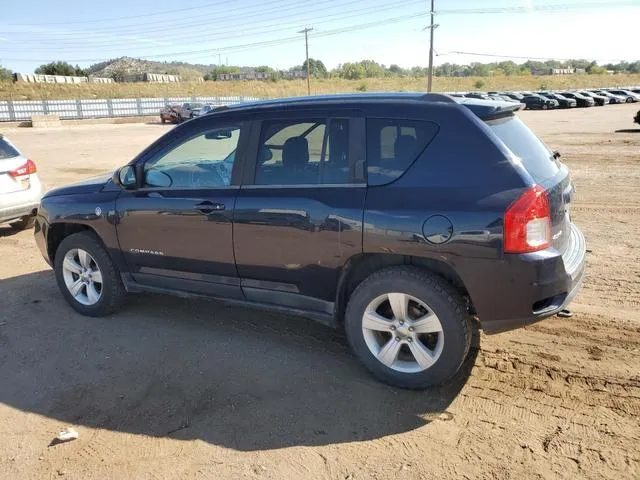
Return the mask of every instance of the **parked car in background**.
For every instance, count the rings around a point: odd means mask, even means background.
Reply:
[[[609,100],[609,104],[621,104],[626,102],[626,99],[624,97],[607,92],[609,91],[601,90],[589,90],[589,91],[601,96],[603,96]]]
[[[181,106],[178,104],[167,104],[164,108],[160,110],[160,119],[162,123],[170,122],[173,123],[178,123],[178,110]]]
[[[194,102],[188,102],[182,104],[178,110],[178,117],[180,122],[190,119],[194,110],[202,108],[203,104]]]
[[[41,197],[42,187],[38,177],[35,163],[21,154],[18,150],[7,138],[0,134],[0,223],[10,223],[15,229],[25,229],[33,226],[36,211]]]
[[[551,109],[559,107],[559,102],[556,100],[544,97],[536,94],[525,96],[525,97],[520,101],[526,105],[526,109],[540,109],[544,110]]]
[[[594,100],[596,105],[598,106],[602,106],[609,103],[609,99],[607,97],[600,95],[587,91],[579,91],[580,94],[587,97],[595,99]]]
[[[516,92],[501,92],[500,94],[517,101],[520,102],[524,99],[524,95],[521,94]]]
[[[577,92],[559,92],[564,96],[576,100],[578,107],[591,107],[595,105],[595,101],[592,97],[587,97]]]
[[[167,104],[164,109],[161,110],[160,115],[162,123],[169,121],[173,123],[180,123],[193,117],[193,112],[202,108],[203,104],[195,102],[188,102],[181,104]]]
[[[617,95],[624,98],[626,103],[634,103],[640,101],[640,94],[635,93],[631,91],[622,89],[608,89],[607,91],[612,94]]]
[[[489,98],[493,100],[499,101],[503,101],[519,103],[519,101],[511,98],[505,95],[495,94],[488,94]]]
[[[233,106],[193,119],[171,130],[111,176],[56,189],[44,196],[36,219],[35,240],[46,261],[52,265],[62,296],[79,313],[95,317],[113,314],[122,304],[126,292],[150,291],[190,296],[206,295],[231,303],[306,315],[345,330],[352,351],[376,377],[393,385],[415,389],[438,385],[454,376],[466,358],[472,343],[472,317],[478,318],[484,333],[495,333],[528,325],[560,312],[578,293],[585,269],[586,245],[582,234],[569,217],[573,188],[569,171],[516,115],[523,105],[433,94],[384,93],[279,99]],[[269,322],[269,317],[257,316],[255,321]]]
[[[560,108],[572,108],[577,106],[577,101],[574,99],[568,98],[560,94],[551,92],[541,92],[540,95],[544,97],[552,99],[558,101]]]
[[[198,108],[194,108],[191,113],[191,118],[197,117],[211,112],[215,109],[219,107],[219,105],[207,104],[205,104],[201,106],[203,107]]]
[[[464,97],[468,98],[472,98],[486,100],[491,100],[491,98],[486,94],[479,92],[472,92],[464,95]]]

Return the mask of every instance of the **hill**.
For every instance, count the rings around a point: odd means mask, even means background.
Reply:
[[[202,77],[212,69],[212,65],[196,64],[192,64],[184,62],[162,62],[139,59],[128,57],[122,57],[110,60],[92,65],[88,68],[88,72],[92,75],[103,77],[111,77],[115,74],[122,74],[126,75],[146,73],[154,73],[176,75],[180,75],[182,80],[194,80]]]

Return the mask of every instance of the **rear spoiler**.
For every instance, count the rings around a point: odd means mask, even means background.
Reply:
[[[428,93],[421,96],[420,100],[426,101],[448,103],[456,103],[466,107],[482,120],[489,120],[513,114],[515,112],[523,109],[525,105],[521,103],[476,99],[464,97],[454,97],[450,95],[438,93]]]

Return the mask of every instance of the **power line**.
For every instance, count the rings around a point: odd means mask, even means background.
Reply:
[[[523,60],[550,61],[573,61],[577,60],[600,61],[604,61],[615,60],[620,61],[623,59],[595,59],[591,57],[587,57],[587,58],[579,56],[559,58],[557,57],[538,57],[522,55],[521,56],[490,53],[471,52],[461,51],[448,51],[450,52],[441,53],[440,56],[445,56],[453,54],[458,55],[464,55],[484,57],[490,57]]]
[[[319,0],[314,3],[314,7],[323,7],[309,9],[307,5],[299,1],[289,2],[278,0],[267,0],[259,5],[258,9],[245,6],[227,9],[222,12],[212,12],[212,14],[201,14],[194,17],[187,17],[167,23],[166,20],[150,22],[145,22],[143,26],[138,23],[132,25],[110,26],[88,30],[61,31],[54,34],[65,36],[74,36],[85,33],[91,34],[96,32],[112,34],[119,33],[126,33],[137,34],[157,32],[166,32],[199,26],[211,28],[216,20],[229,24],[238,23],[246,26],[248,19],[257,17],[262,19],[271,15],[275,18],[287,18],[282,13],[297,10],[301,10],[297,15],[303,15],[310,12],[326,10],[330,4],[337,2],[340,7],[346,3],[339,0]],[[42,33],[48,36],[53,32],[46,31]],[[154,26],[151,28],[143,28],[146,26]],[[345,2],[351,4],[356,2]]]
[[[356,17],[360,17],[398,8],[398,6],[407,6],[421,4],[423,0],[403,0],[394,3],[383,8],[376,7],[364,9],[360,8],[318,17],[314,17],[314,23],[320,24],[332,22],[337,18],[344,19]],[[257,30],[254,28],[251,29],[251,36],[290,30],[292,25],[302,23],[296,20],[286,21],[288,17],[284,16],[276,23],[265,24]],[[207,34],[205,39],[210,40],[214,38],[222,37],[226,40],[239,37],[247,38],[247,25],[240,27],[227,30],[218,30],[211,35]],[[71,46],[67,48],[53,47],[49,48],[39,47],[38,51],[51,51],[68,52],[85,49],[76,42],[71,43],[67,42],[63,44]],[[123,42],[112,42],[101,39],[100,43],[96,42],[91,43],[91,48],[98,48],[103,45],[106,47],[114,47],[122,44],[130,46],[132,40],[123,40]],[[178,36],[171,36],[171,40],[203,39],[204,35],[202,34]],[[361,3],[361,0],[352,0],[354,1],[342,3],[344,5]],[[149,46],[145,48],[152,48],[157,50],[157,46]],[[88,46],[85,41],[84,47]],[[19,43],[23,44],[22,39]],[[142,45],[140,48],[145,49]]]
[[[71,21],[57,22],[30,23],[24,24],[13,24],[19,26],[37,26],[60,25],[69,25],[78,24],[95,23],[110,22],[120,20],[124,20],[140,18],[144,18],[172,13],[190,11],[213,6],[219,7],[221,3],[236,3],[236,0],[229,0],[227,1],[219,1],[200,5],[192,7],[186,7],[156,12],[152,12],[130,16],[113,17],[107,18]],[[265,2],[259,2],[263,5]]]
[[[596,2],[584,3],[586,2],[573,3],[523,6],[483,8],[463,9],[445,9],[436,11],[439,15],[468,14],[493,14],[530,13],[534,12],[543,13],[548,13],[561,12],[571,10],[581,10],[630,6],[638,7],[640,4],[635,0],[627,0],[625,1],[618,1]]]
[[[187,56],[203,54],[216,54],[222,52],[230,52],[241,49],[244,50],[253,47],[257,47],[279,45],[299,40],[298,36],[276,39],[217,48],[178,52],[171,52],[160,54],[141,56],[142,59],[164,58],[170,56]],[[411,20],[427,14],[427,12],[415,14],[416,13],[359,24],[320,32],[311,36],[311,38],[320,38],[389,24],[393,24]],[[104,57],[100,58],[72,58],[68,61],[77,62],[96,62],[105,61]],[[14,58],[2,57],[3,60],[16,61],[50,61],[50,59]]]

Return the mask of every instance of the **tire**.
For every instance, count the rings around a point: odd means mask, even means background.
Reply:
[[[10,224],[13,229],[18,230],[23,230],[33,228],[35,221],[35,215],[22,216],[19,220],[18,220]]]
[[[162,124],[166,124],[166,119],[163,117],[161,117],[161,122]]]
[[[359,285],[350,297],[345,315],[345,329],[348,341],[354,353],[373,375],[387,384],[407,389],[422,389],[442,384],[455,375],[463,364],[471,344],[471,324],[468,320],[465,301],[447,282],[427,271],[415,267],[399,266],[384,269],[369,276]],[[403,315],[395,315],[391,306],[391,299],[409,298],[408,303],[395,300],[396,305],[406,304],[407,319],[404,323],[396,319]],[[375,329],[368,329],[369,321],[364,320],[366,312],[368,318],[374,318]],[[418,355],[424,363],[419,363],[413,351],[423,352],[427,350],[429,355]],[[424,329],[432,333],[415,333],[411,330]],[[416,322],[418,318],[429,319],[428,327],[426,322]],[[386,364],[378,358],[386,356]],[[384,354],[396,350],[397,354]],[[386,320],[391,326],[388,331]]]
[[[103,246],[92,232],[81,232],[70,235],[63,240],[56,251],[54,261],[54,270],[59,289],[72,308],[83,315],[94,317],[106,316],[116,311],[121,307],[126,293],[122,284],[118,270]],[[70,277],[70,270],[65,267],[65,258],[80,250],[86,252],[92,262],[90,268],[95,276],[95,284],[92,280],[93,291],[98,293],[98,300],[92,303],[83,303],[82,297],[86,297],[86,301],[96,300],[89,295],[89,285],[79,289],[81,293],[77,297],[72,294],[65,279]],[[82,262],[76,260],[73,267],[83,267]],[[96,267],[101,276],[101,284],[97,280]],[[71,274],[74,280],[80,274]]]
[[[632,103],[633,101],[633,99],[629,97],[626,99],[626,103]]]
[[[547,104],[543,104],[542,107],[543,110],[547,110],[549,108]]]

